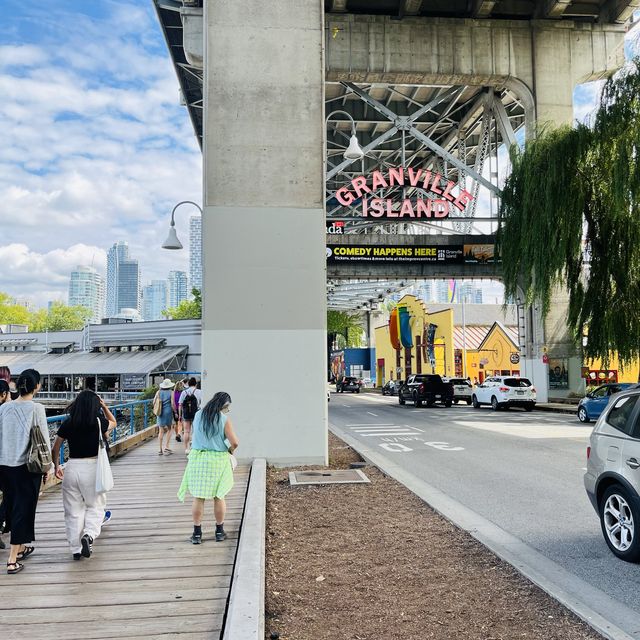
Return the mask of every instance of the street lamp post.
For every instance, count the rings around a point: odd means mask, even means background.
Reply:
[[[175,219],[174,217],[176,209],[183,204],[192,204],[198,209],[201,215],[203,214],[202,208],[196,203],[192,201],[181,201],[175,205],[171,213],[171,219],[169,232],[167,238],[162,245],[162,248],[170,250],[179,250],[183,248],[183,243],[178,239],[175,227]]]
[[[363,158],[365,154],[358,142],[356,134],[356,125],[354,119],[348,112],[341,110],[335,110],[326,117],[326,122],[327,124],[332,116],[339,113],[345,115],[351,122],[351,135],[349,145],[343,155],[344,158],[350,160],[357,160]]]

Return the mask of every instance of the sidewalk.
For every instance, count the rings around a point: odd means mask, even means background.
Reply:
[[[238,467],[235,472],[235,485],[228,497],[225,527],[229,536],[224,543],[216,543],[213,538],[214,524],[211,502],[205,505],[202,546],[193,546],[188,539],[192,531],[190,499],[181,504],[176,497],[186,462],[182,448],[174,443],[174,455],[159,457],[155,438],[112,462],[115,484],[107,505],[114,515],[94,545],[93,557],[75,562],[65,539],[61,492],[58,487],[46,492],[40,499],[36,524],[36,551],[25,563],[25,570],[14,576],[0,574],[0,615],[4,637],[77,640],[150,637],[219,638],[232,578],[240,523],[243,515],[249,467]],[[7,550],[1,552],[2,562],[6,559]]]
[[[578,406],[573,404],[565,403],[549,402],[551,403],[536,403],[535,410],[573,415],[577,415]]]

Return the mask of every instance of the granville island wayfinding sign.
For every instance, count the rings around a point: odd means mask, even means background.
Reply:
[[[350,185],[341,187],[335,194],[337,201],[346,207],[360,200],[362,204],[361,215],[365,218],[447,218],[453,207],[462,212],[473,197],[471,193],[461,188],[454,182],[445,178],[439,173],[434,173],[430,170],[399,167],[382,171],[376,170],[369,177],[362,175],[351,180]],[[405,198],[399,201],[389,197],[375,197],[375,193],[383,189],[389,189],[394,187],[416,188],[421,190],[425,195],[430,194],[436,197],[423,197]]]

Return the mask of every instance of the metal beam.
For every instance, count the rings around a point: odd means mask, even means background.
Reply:
[[[422,8],[423,0],[401,0],[400,5],[399,14],[399,18],[403,18],[405,16],[411,16],[418,15]]]
[[[509,148],[516,143],[515,133],[512,127],[505,108],[499,96],[496,96],[494,92],[493,94],[488,95],[489,105],[494,114],[497,123],[500,130],[503,141]]]
[[[442,158],[457,167],[460,171],[464,171],[470,177],[480,183],[494,193],[498,195],[499,191],[498,187],[490,182],[477,172],[469,167],[464,163],[453,155],[421,132],[413,126],[407,130],[425,145]]]
[[[624,23],[631,17],[635,10],[640,9],[640,0],[608,0],[604,6],[600,18],[611,22]]]
[[[333,0],[332,2],[330,11],[333,12],[340,12],[342,13],[347,11],[347,0]]]
[[[567,8],[571,3],[572,0],[546,0],[543,5],[542,13],[544,18],[561,18]]]
[[[483,18],[489,17],[498,1],[478,0],[473,0],[472,4],[471,15],[472,17]]]

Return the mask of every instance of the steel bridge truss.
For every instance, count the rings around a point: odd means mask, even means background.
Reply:
[[[339,113],[330,116],[327,123],[327,157],[326,208],[327,220],[345,221],[344,233],[413,234],[453,234],[490,233],[496,230],[499,188],[508,167],[508,148],[524,139],[525,107],[512,90],[500,87],[358,84],[343,82],[326,84],[326,112],[342,111],[351,114],[356,124],[356,133],[365,156],[361,161],[346,160],[342,157],[351,136],[351,120]],[[398,166],[437,171],[475,196],[464,211],[443,220],[371,221],[362,219],[360,200],[344,206],[336,199],[336,192],[357,176]],[[370,196],[399,199],[435,198],[418,187],[396,186],[374,193]]]

